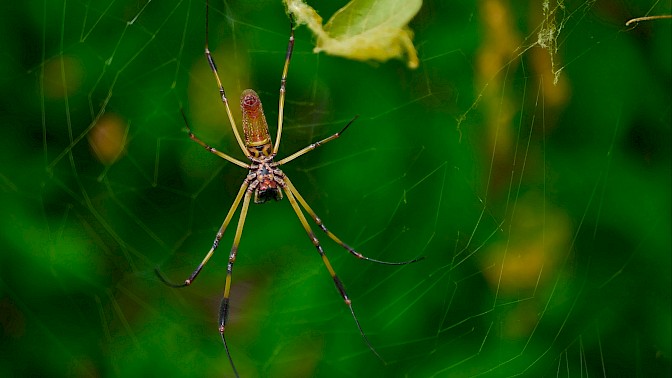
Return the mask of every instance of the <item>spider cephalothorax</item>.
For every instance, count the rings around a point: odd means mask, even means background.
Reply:
[[[284,175],[280,169],[274,167],[269,162],[261,161],[257,164],[251,165],[247,178],[250,182],[249,190],[254,190],[254,203],[263,203],[271,199],[278,201],[283,198],[281,187],[285,185],[284,180],[283,182]],[[272,162],[272,157],[267,160]]]

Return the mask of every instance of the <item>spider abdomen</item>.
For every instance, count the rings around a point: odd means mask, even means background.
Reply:
[[[242,114],[242,123],[245,139],[245,144],[248,150],[253,157],[269,156],[271,152],[271,141],[261,101],[257,93],[251,89],[247,89],[242,92],[240,101]]]

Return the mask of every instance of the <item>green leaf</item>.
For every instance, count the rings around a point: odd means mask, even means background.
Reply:
[[[296,24],[306,24],[317,38],[316,46],[314,52],[324,52],[328,54],[362,61],[373,60],[381,62],[394,58],[406,60],[408,67],[413,69],[417,67],[419,63],[416,50],[412,42],[413,33],[407,25],[419,10],[422,4],[422,0],[353,0],[336,12],[326,24],[322,26],[322,19],[313,8],[306,4],[301,0],[286,0],[287,9],[294,16]]]

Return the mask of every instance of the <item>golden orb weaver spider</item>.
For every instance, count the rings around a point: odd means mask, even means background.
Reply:
[[[228,261],[224,292],[219,311],[219,330],[225,350],[235,376],[239,377],[225,338],[225,331],[229,310],[229,300],[232,277],[232,271],[252,194],[254,194],[254,203],[264,203],[272,199],[278,201],[283,198],[283,189],[305,231],[317,250],[337,289],[351,313],[358,329],[366,345],[380,360],[384,361],[370,343],[361,326],[344,287],[331,265],[319,241],[313,232],[304,215],[299,204],[307,211],[319,228],[330,238],[355,257],[380,264],[393,265],[403,265],[422,260],[424,257],[402,262],[391,262],[378,260],[364,256],[343,242],[328,229],[303,198],[286,175],[278,167],[291,161],[342,135],[357,117],[348,122],[341,131],[306,147],[278,161],[273,160],[278,151],[282,134],[286,79],[294,45],[294,25],[290,14],[290,35],[281,79],[277,134],[275,144],[272,143],[260,99],[256,92],[250,89],[244,90],[241,95],[242,124],[245,142],[241,138],[232,115],[226,95],[217,71],[216,65],[208,46],[209,2],[206,0],[206,12],[205,55],[216,80],[221,98],[226,110],[235,137],[242,151],[252,164],[248,164],[215,149],[196,137],[189,126],[187,119],[182,110],[182,115],[190,138],[210,152],[232,163],[249,170],[222,225],[219,229],[211,248],[202,261],[189,277],[182,284],[176,284],[169,281],[161,274],[158,267],[155,271],[160,280],[168,286],[179,288],[191,285],[214,253],[226,229],[242,200],[242,206],[231,250]]]

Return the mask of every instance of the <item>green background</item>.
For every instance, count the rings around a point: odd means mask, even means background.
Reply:
[[[366,334],[388,364],[381,363],[365,346],[346,307],[286,200],[250,208],[233,276],[232,310],[226,337],[241,376],[295,377],[300,376],[663,376],[670,372],[670,231],[671,21],[662,19],[625,28],[626,19],[647,14],[670,14],[670,2],[568,2],[544,23],[541,5],[427,1],[411,25],[420,59],[419,69],[410,72],[401,60],[384,63],[359,62],[311,53],[313,38],[303,25],[296,30],[296,45],[288,80],[282,157],[337,131],[355,115],[361,115],[344,136],[282,168],[329,228],[347,243],[374,259],[398,261],[426,255],[425,261],[402,267],[383,266],[356,260],[314,228],[349,294]],[[217,330],[217,314],[234,226],[194,285],[180,290],[165,287],[152,272],[157,265],[175,282],[186,278],[206,254],[246,172],[208,153],[187,138],[179,111],[182,105],[194,131],[206,141],[240,158],[203,52],[205,3],[197,1],[39,1],[2,4],[1,43],[0,234],[0,376],[232,376]],[[280,2],[216,1],[211,12],[211,47],[235,111],[239,91],[249,86],[259,91],[274,136],[279,82],[287,40],[288,21]],[[113,165],[103,165],[92,151],[87,134],[102,114],[116,114],[125,126],[126,151]],[[554,63],[562,69],[557,87],[545,67],[550,54],[536,45],[538,31],[561,26]],[[340,5],[315,6],[326,20]]]

